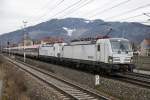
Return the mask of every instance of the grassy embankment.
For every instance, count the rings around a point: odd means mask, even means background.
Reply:
[[[30,99],[26,92],[27,90],[27,88],[23,80],[24,80],[24,78],[22,74],[9,63],[1,59],[3,58],[1,56],[0,59],[1,57],[0,62],[0,80],[3,80],[2,96],[2,100],[30,100]]]

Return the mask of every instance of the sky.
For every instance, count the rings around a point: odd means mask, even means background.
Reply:
[[[0,0],[0,34],[2,34],[20,29],[23,27],[23,21],[27,21],[27,26],[37,25],[36,24],[47,21],[54,18],[58,18],[59,19],[71,17],[79,18],[83,18],[91,20],[97,19],[101,19],[105,21],[110,21],[131,22],[139,22],[148,25],[150,25],[150,21],[147,19],[150,19],[150,0]],[[142,14],[146,12],[146,15]]]

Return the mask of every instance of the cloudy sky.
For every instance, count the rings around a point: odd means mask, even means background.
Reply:
[[[22,21],[24,20],[28,22],[27,25],[29,26],[33,25],[49,20],[53,18],[65,18],[69,17],[84,18],[92,20],[95,19],[102,19],[106,21],[118,21],[125,22],[123,21],[134,22],[138,22],[150,25],[150,21],[148,21],[150,14],[150,0],[0,0],[0,34],[1,34],[13,31],[21,28],[23,25]],[[146,12],[146,15],[142,14]]]

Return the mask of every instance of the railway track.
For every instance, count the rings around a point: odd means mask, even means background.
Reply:
[[[37,68],[33,66],[17,60],[18,61],[15,61],[7,57],[5,57],[9,62],[13,63],[13,64],[21,69],[26,72],[37,78],[43,82],[56,89],[58,94],[58,91],[60,92],[59,95],[60,95],[65,98],[62,100],[71,100],[69,99],[74,100],[110,100],[110,99],[93,91],[89,90],[78,85],[72,83],[63,79],[62,79],[51,73],[49,73],[41,69]]]
[[[122,81],[123,81],[137,85],[147,88],[150,88],[150,75],[141,74],[137,73],[119,73],[114,76],[117,77],[117,79],[121,80]]]
[[[150,79],[150,75],[138,73],[133,72],[135,73],[126,73],[129,75],[141,77],[145,78]]]

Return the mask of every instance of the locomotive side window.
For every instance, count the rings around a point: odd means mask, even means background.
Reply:
[[[98,44],[97,49],[97,51],[100,51],[100,44]]]

